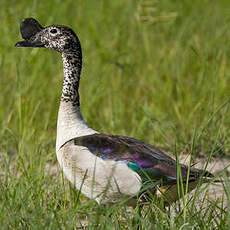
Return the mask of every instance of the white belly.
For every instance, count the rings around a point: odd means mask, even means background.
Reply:
[[[97,202],[102,203],[112,202],[117,199],[123,196],[134,196],[140,191],[141,187],[141,179],[139,175],[129,168],[123,162],[108,160],[104,160],[96,156],[89,151],[86,147],[74,145],[73,140],[61,148],[57,153],[57,157],[60,165],[63,170],[64,174],[71,183],[75,185],[78,190],[80,189],[83,194],[89,198],[95,199]]]

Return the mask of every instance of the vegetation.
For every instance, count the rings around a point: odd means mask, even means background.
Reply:
[[[228,64],[230,52],[230,2],[226,0],[219,1],[213,0],[152,0],[100,1],[84,0],[70,1],[72,0],[31,1],[1,0],[0,5],[1,12],[0,43],[0,161],[0,219],[1,229],[74,229],[82,219],[86,221],[89,229],[123,229],[136,229],[140,222],[144,229],[228,229],[230,224],[229,210],[224,207],[224,202],[210,201],[206,195],[198,207],[194,201],[199,199],[200,191],[207,189],[208,185],[198,189],[194,196],[189,202],[188,198],[182,199],[181,204],[177,204],[166,210],[154,202],[143,210],[142,216],[135,210],[128,214],[127,208],[122,203],[102,208],[93,201],[86,200],[65,181],[60,173],[51,173],[56,162],[55,149],[56,121],[63,74],[60,54],[43,49],[15,49],[14,44],[20,39],[19,24],[23,18],[32,16],[44,25],[57,24],[64,24],[72,27],[79,37],[83,47],[83,69],[80,88],[82,112],[89,125],[101,132],[132,136],[150,143],[173,154],[190,153],[195,157],[200,155],[207,158],[230,156],[230,118],[229,114],[230,88],[230,68]],[[230,201],[230,186],[223,170],[225,195]]]

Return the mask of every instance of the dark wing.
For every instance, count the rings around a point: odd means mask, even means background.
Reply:
[[[92,134],[94,135],[89,135],[75,138],[71,140],[76,145],[87,147],[92,153],[101,158],[105,160],[109,160],[120,161],[124,162],[129,167],[136,172],[143,178],[154,180],[162,179],[164,181],[176,181],[177,173],[176,164],[175,160],[170,157],[160,150],[151,145],[130,137],[114,135],[96,134]],[[198,178],[202,174],[202,170],[195,169],[191,169],[189,175],[190,179],[194,180]],[[182,178],[186,181],[188,170],[187,166],[183,165],[180,165]],[[207,171],[206,174],[210,174]]]

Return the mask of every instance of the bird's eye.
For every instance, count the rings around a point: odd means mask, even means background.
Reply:
[[[57,31],[56,29],[52,29],[51,28],[50,33],[54,34],[58,32]]]

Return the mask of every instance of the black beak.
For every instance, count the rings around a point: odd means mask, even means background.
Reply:
[[[44,43],[43,45],[40,41],[34,40],[23,40],[25,41],[20,41],[15,44],[15,47],[44,47]]]
[[[44,45],[40,40],[40,36],[37,36],[39,32],[43,30],[44,29],[38,22],[38,21],[33,18],[26,18],[24,19],[23,19],[20,25],[20,31],[23,39],[25,39],[25,40],[17,42],[15,45],[17,47],[44,47]]]

